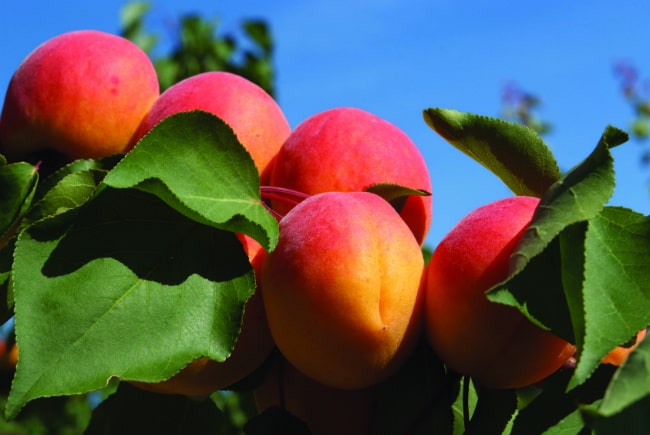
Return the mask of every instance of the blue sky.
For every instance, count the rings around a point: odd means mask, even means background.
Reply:
[[[539,115],[553,124],[554,130],[545,138],[563,168],[568,169],[588,155],[608,123],[626,129],[633,113],[621,96],[611,68],[614,61],[625,59],[632,61],[644,76],[650,77],[650,59],[647,55],[650,2],[644,0],[612,2],[600,0],[582,1],[511,2],[503,0],[457,2],[450,0],[271,1],[265,0],[217,2],[188,1],[154,1],[148,20],[149,28],[166,32],[182,13],[198,12],[208,18],[220,18],[223,31],[235,30],[243,18],[263,18],[269,22],[275,39],[278,100],[292,126],[320,111],[341,105],[363,108],[401,127],[417,144],[426,158],[433,182],[434,220],[427,243],[433,247],[458,220],[475,207],[511,194],[496,177],[442,140],[422,120],[422,110],[428,107],[443,107],[498,117],[501,91],[510,80],[544,99]],[[119,9],[125,1],[111,0],[98,2],[61,0],[57,2],[43,1],[4,2],[0,16],[0,97],[4,97],[5,89],[15,68],[34,47],[51,37],[70,30],[91,28],[112,32],[119,32]],[[650,214],[650,193],[647,188],[650,170],[639,165],[642,145],[633,141],[614,150],[618,184],[611,204],[629,207],[645,214]]]

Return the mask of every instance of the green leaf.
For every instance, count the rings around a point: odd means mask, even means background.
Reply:
[[[579,412],[579,406],[593,403],[601,398],[614,372],[614,367],[607,365],[602,365],[588,381],[567,393],[567,386],[572,376],[572,370],[561,370],[545,380],[539,395],[517,413],[512,428],[511,435],[527,435],[533,433],[562,434],[566,427],[575,424],[575,413]],[[580,433],[578,430],[571,433]]]
[[[578,362],[571,386],[577,385],[584,381],[607,353],[628,340],[650,324],[650,270],[647,265],[650,254],[650,218],[625,208],[613,207],[606,207],[597,217],[589,221],[585,239],[584,250],[585,260],[583,290],[583,336],[578,342]]]
[[[232,428],[223,414],[212,401],[208,399],[200,400],[192,399],[179,395],[158,394],[145,391],[121,382],[116,392],[100,404],[94,411],[88,427],[84,433],[88,435],[119,434],[144,434],[149,433],[186,435],[211,433],[213,434],[228,433],[227,430]]]
[[[136,188],[154,194],[181,213],[193,220],[217,228],[244,233],[254,238],[268,251],[272,250],[277,240],[278,225],[274,217],[266,210],[261,199],[259,175],[251,156],[239,142],[231,128],[216,116],[203,111],[195,111],[175,114],[164,120],[151,130],[105,177],[104,184],[116,188]]]
[[[372,185],[365,189],[368,192],[374,193],[380,196],[390,203],[399,212],[401,210],[408,197],[413,195],[422,196],[431,196],[431,193],[421,189],[415,189],[395,184],[387,183],[379,183]]]
[[[610,416],[605,417],[599,415],[597,411],[593,411],[594,407],[592,406],[582,408],[582,418],[587,421],[593,429],[593,433],[600,435],[618,435],[622,434],[629,435],[647,435],[650,424],[650,413],[647,412],[650,407],[650,396],[647,396],[642,399],[629,405],[620,412]],[[643,381],[647,382],[647,378]]]
[[[548,189],[541,199],[531,221],[510,258],[510,272],[508,279],[492,288],[487,295],[490,300],[516,307],[534,323],[569,341],[574,342],[575,314],[583,309],[568,305],[567,300],[574,300],[575,296],[566,294],[567,288],[563,289],[563,263],[575,261],[573,256],[564,257],[561,253],[561,244],[552,243],[565,229],[577,223],[587,221],[597,216],[613,193],[615,181],[609,138],[615,145],[618,141],[619,130],[609,127],[603,134],[594,151],[582,162],[569,171]]]
[[[191,221],[154,196],[138,190],[106,188],[90,202],[74,212],[62,213],[39,221],[22,231],[16,243],[13,278],[15,294],[15,330],[20,349],[20,359],[5,412],[8,417],[14,417],[25,403],[39,397],[82,393],[102,388],[112,377],[149,382],[156,382],[169,378],[192,360],[203,356],[222,362],[231,352],[240,329],[244,303],[254,292],[255,278],[247,257],[235,234]]]
[[[42,219],[52,217],[80,207],[92,198],[106,173],[105,171],[93,169],[76,172],[72,172],[62,177],[59,181],[43,194],[42,198],[35,202],[26,217],[26,223],[32,223]]]
[[[560,178],[561,172],[551,151],[539,136],[530,128],[496,118],[487,117],[440,108],[431,108],[424,111],[424,118],[427,124],[451,144],[497,175],[515,194],[541,197],[551,185]]]
[[[468,425],[472,414],[476,408],[478,400],[477,391],[474,383],[470,377],[466,376],[461,376],[454,373],[448,372],[448,376],[455,382],[452,383],[453,389],[453,402],[451,406],[453,415],[453,435],[462,435],[465,433],[466,425]]]
[[[11,231],[19,219],[28,208],[34,195],[35,190],[38,182],[38,170],[33,166],[24,162],[14,163],[0,166],[0,248],[2,247],[3,239],[11,235]]]
[[[650,396],[650,384],[647,382],[650,377],[650,339],[643,339],[629,355],[615,374],[606,392],[602,402],[599,407],[599,413],[604,416],[611,416],[620,412],[634,403],[646,397]]]

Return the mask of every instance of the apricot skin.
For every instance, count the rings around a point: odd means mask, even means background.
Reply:
[[[251,155],[259,171],[262,184],[267,184],[273,162],[280,147],[289,134],[291,129],[281,109],[273,98],[256,84],[240,76],[230,73],[218,71],[212,71],[198,74],[176,83],[162,93],[151,109],[140,128],[137,137],[141,138],[158,123],[170,115],[181,112],[195,110],[202,110],[213,114],[220,118],[232,128],[239,140]]]
[[[431,179],[424,159],[417,147],[405,133],[396,126],[372,114],[357,108],[342,107],[323,111],[308,118],[295,128],[280,149],[271,177],[271,185],[291,189],[311,195],[329,191],[363,191],[374,184],[381,183],[399,184],[414,189],[421,189],[431,193]],[[424,242],[431,224],[432,214],[432,196],[409,196],[400,212],[420,244]],[[282,215],[290,209],[284,204],[273,203],[273,207]]]
[[[240,381],[260,367],[271,354],[275,346],[268,327],[261,295],[259,287],[245,305],[241,331],[231,355],[223,362],[214,361],[207,358],[201,358],[191,362],[183,369],[168,380],[157,383],[131,382],[135,386],[153,392],[171,394],[182,394],[188,396],[207,396],[218,390],[224,389]],[[237,234],[243,245],[255,270],[258,283],[263,260],[266,253],[255,240],[245,235]]]
[[[70,159],[103,157],[124,152],[130,145],[141,122],[159,94],[159,85],[155,69],[145,52],[132,42],[119,36],[93,30],[80,30],[59,35],[38,46],[19,66],[12,77],[5,96],[0,127],[0,151],[13,161],[36,151],[55,150]]]
[[[486,386],[496,388],[516,388],[535,383],[556,371],[572,356],[575,349],[572,345],[532,324],[515,308],[490,302],[485,296],[485,292],[494,285],[507,278],[509,258],[523,231],[530,221],[539,199],[519,196],[496,201],[472,211],[449,232],[435,249],[426,270],[425,313],[427,335],[434,350],[450,368],[462,374],[469,375]]]
[[[278,348],[291,364],[306,375],[324,385],[345,389],[363,388],[381,381],[397,370],[409,355],[421,333],[422,315],[422,286],[423,258],[419,245],[406,225],[388,202],[375,194],[363,192],[329,192],[312,196],[296,206],[280,222],[280,235],[278,245],[265,259],[262,276],[262,293],[271,333]]]
[[[313,435],[355,435],[371,433],[374,391],[371,387],[357,390],[344,390],[325,386],[306,376],[297,370],[278,354],[261,385],[254,390],[254,396],[258,412],[262,413],[272,407],[281,407],[305,423]]]
[[[645,338],[647,330],[643,329],[636,334],[636,339],[635,343],[631,346],[627,347],[623,346],[618,346],[607,354],[600,362],[604,364],[609,364],[619,366],[625,361],[630,353],[635,349],[639,342]]]

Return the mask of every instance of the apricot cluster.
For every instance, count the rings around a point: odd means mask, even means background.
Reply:
[[[154,392],[204,396],[245,379],[272,356],[274,363],[255,392],[259,410],[280,404],[307,422],[314,433],[341,433],[340,426],[350,427],[350,433],[366,433],[369,426],[374,387],[396,374],[421,340],[426,340],[449,368],[474,380],[491,388],[518,388],[538,382],[562,367],[574,355],[573,345],[532,324],[516,309],[489,302],[484,292],[507,277],[509,257],[536,210],[538,198],[516,196],[484,205],[463,218],[437,246],[428,265],[421,254],[432,220],[432,189],[429,171],[420,150],[404,132],[386,120],[358,108],[342,107],[325,110],[306,119],[292,130],[279,105],[260,87],[238,75],[212,71],[187,78],[159,94],[156,72],[146,54],[124,38],[95,31],[79,31],[60,35],[36,48],[18,68],[9,85],[0,118],[0,152],[11,160],[27,159],[32,153],[50,149],[69,159],[98,158],[127,152],[160,121],[175,113],[193,110],[209,111],[227,123],[254,160],[260,176],[260,189],[270,211],[279,218],[279,242],[273,251],[265,252],[257,242],[245,235],[238,235],[256,273],[257,290],[246,306],[240,335],[232,354],[224,363],[200,358],[166,381],[157,384],[133,383]]]

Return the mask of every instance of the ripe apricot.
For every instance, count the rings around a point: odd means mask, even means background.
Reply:
[[[57,151],[70,159],[103,157],[124,152],[130,144],[141,122],[159,94],[159,85],[155,69],[147,54],[131,41],[120,36],[93,30],[81,30],[62,34],[43,43],[30,53],[13,74],[5,96],[0,127],[0,151],[11,160],[23,158],[34,151],[49,150]]]
[[[307,118],[294,129],[280,149],[271,177],[271,185],[295,190],[309,195],[330,191],[363,191],[378,183],[392,183],[415,189],[421,189],[431,193],[431,180],[424,158],[412,140],[398,127],[377,116],[357,108],[342,107],[324,111]],[[420,244],[424,242],[431,224],[432,212],[432,196],[408,196],[400,210],[400,214],[410,228]],[[273,207],[281,214],[285,214],[290,208],[285,204],[273,202]]]
[[[383,380],[398,369],[413,349],[421,332],[422,316],[421,282],[423,270],[423,257],[419,245],[408,227],[389,203],[377,195],[365,192],[326,192],[309,197],[294,207],[280,222],[280,236],[276,248],[265,257],[261,288],[271,333],[278,348],[291,364],[306,375],[320,383],[333,387],[346,389],[363,388]]]
[[[491,302],[484,293],[494,285],[507,278],[509,258],[525,229],[530,222],[539,200],[531,197],[519,196],[495,201],[472,211],[452,228],[435,249],[426,270],[425,318],[427,335],[434,350],[450,368],[462,374],[469,375],[486,386],[496,388],[516,388],[535,383],[556,371],[571,357],[575,349],[572,345],[533,324],[515,308]]]
[[[610,364],[620,366],[634,349],[638,344],[642,340],[643,340],[646,334],[646,330],[644,329],[637,333],[635,343],[631,346],[618,346],[606,355],[601,361],[601,363],[606,364]]]
[[[246,303],[241,330],[234,348],[230,356],[224,362],[218,362],[204,357],[191,362],[177,374],[167,380],[157,383],[132,382],[133,385],[152,392],[175,394],[181,394],[189,396],[206,396],[216,391],[230,386],[243,379],[263,364],[275,347],[268,328],[261,295],[258,288],[251,298]],[[260,244],[250,237],[238,234],[256,273],[256,280],[259,284],[259,274],[265,254]]]
[[[251,155],[260,174],[262,184],[267,184],[272,164],[279,149],[289,134],[291,129],[281,109],[275,100],[258,85],[238,75],[220,71],[212,71],[198,74],[183,80],[173,85],[160,95],[140,127],[137,138],[141,138],[158,123],[170,115],[185,111],[202,110],[213,114],[220,118],[232,128],[238,139]]]

